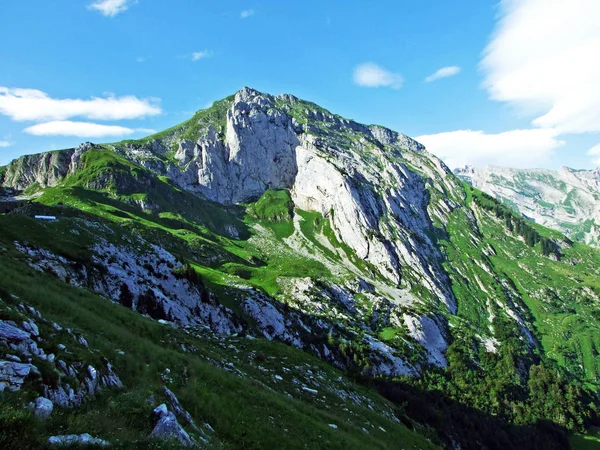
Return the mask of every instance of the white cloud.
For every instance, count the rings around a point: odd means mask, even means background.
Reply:
[[[192,53],[192,61],[199,61],[197,60],[208,58],[212,56],[213,54],[213,52],[209,50],[205,50],[201,51]]]
[[[97,0],[88,6],[89,9],[98,11],[105,16],[109,17],[113,17],[122,12],[126,11],[129,7],[133,0]]]
[[[149,57],[143,57],[141,56],[136,58],[136,62],[140,63],[144,63],[148,61],[151,58]]]
[[[460,67],[456,66],[447,66],[439,69],[434,73],[430,75],[425,78],[425,82],[431,82],[443,78],[450,77],[456,75],[461,71]]]
[[[466,130],[461,130],[417,137],[416,140],[425,145],[429,151],[442,159],[452,169],[469,164],[476,166],[494,165],[525,168],[536,167],[542,167],[547,164],[552,155],[553,150],[563,145],[564,141],[559,140],[557,131],[552,129],[524,129],[508,131],[496,134],[488,134],[482,131]]]
[[[109,136],[123,136],[132,134],[136,132],[149,133],[155,132],[154,130],[142,129],[134,129],[126,127],[113,125],[108,125],[86,122],[64,121],[52,121],[31,126],[22,130],[26,133],[38,136],[72,136],[94,138]]]
[[[600,132],[600,57],[600,27],[597,22],[600,15],[600,2],[596,0],[501,0],[501,16],[491,40],[485,51],[481,64],[485,77],[484,84],[492,99],[511,103],[522,113],[534,115],[533,125],[541,127],[553,128],[562,133]]]
[[[4,140],[0,140],[0,148],[4,148],[9,147],[13,145],[12,142]]]
[[[587,155],[593,157],[591,162],[597,166],[600,166],[600,144],[597,144],[588,150]]]
[[[88,100],[78,99],[56,99],[41,91],[34,89],[9,88],[0,86],[0,113],[18,121],[30,120],[34,121],[55,120],[63,120],[75,117],[83,117],[95,120],[114,120],[139,118],[161,114],[161,109],[156,103],[156,99],[140,99],[134,96],[128,96],[116,97],[111,95],[103,98],[94,97]]]
[[[243,19],[249,18],[255,14],[255,11],[251,9],[247,10],[245,10],[240,13],[240,18]]]
[[[404,81],[402,76],[397,73],[393,73],[372,62],[367,62],[356,67],[354,71],[353,77],[355,84],[365,87],[390,87],[394,89],[399,89],[402,85]]]

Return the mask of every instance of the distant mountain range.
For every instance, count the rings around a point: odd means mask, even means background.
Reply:
[[[466,166],[453,170],[457,176],[475,187],[484,191],[519,211],[525,216],[544,226],[560,231],[571,239],[598,247],[600,240],[600,168],[593,170],[575,170],[564,166],[558,170],[538,169],[516,169],[493,166],[481,168]]]

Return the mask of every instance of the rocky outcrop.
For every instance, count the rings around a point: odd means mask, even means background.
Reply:
[[[410,267],[437,298],[453,312],[455,303],[446,274],[435,262],[441,259],[437,249],[429,239],[431,220],[427,215],[428,198],[423,178],[406,167],[406,159],[443,184],[449,170],[438,160],[426,153],[423,146],[406,136],[378,126],[366,126],[334,116],[291,96],[274,97],[245,87],[236,94],[231,107],[226,114],[226,132],[223,140],[213,127],[195,143],[182,140],[175,155],[178,165],[167,170],[169,177],[179,186],[218,202],[228,204],[250,201],[257,198],[268,189],[290,189],[295,206],[331,216],[337,237],[355,251],[358,258],[368,261],[386,278],[397,285],[403,282],[403,266]]]
[[[74,445],[80,445],[109,446],[111,442],[95,437],[94,437],[87,433],[84,433],[79,435],[65,435],[51,436],[48,440],[48,444],[55,446],[66,446],[70,447]]]
[[[211,200],[222,203],[233,204],[257,198],[267,189],[288,189],[292,187],[297,170],[294,151],[300,142],[292,127],[292,118],[276,109],[268,97],[256,95],[256,91],[245,88],[237,93],[233,105],[227,113],[227,120],[225,140],[220,139],[215,128],[209,127],[207,134],[194,143],[187,141],[181,141],[175,157],[179,162],[179,166],[170,170],[169,175],[181,186],[190,191],[199,193]]]
[[[148,251],[142,252],[131,246],[118,246],[103,240],[92,248],[92,264],[87,266],[75,261],[71,261],[42,248],[34,248],[22,243],[15,243],[15,247],[28,257],[29,264],[35,269],[52,273],[60,279],[78,287],[87,287],[113,300],[156,319],[172,321],[184,326],[199,325],[209,326],[215,331],[222,334],[229,334],[241,331],[241,327],[236,321],[231,311],[211,299],[202,287],[196,286],[176,272],[184,266],[171,253],[156,245],[152,245],[139,238],[136,245],[145,247]],[[97,267],[103,267],[102,272],[98,271]]]
[[[93,143],[85,142],[75,149],[71,149],[23,156],[15,160],[9,164],[3,178],[0,178],[0,186],[5,186],[19,190],[23,190],[33,186],[37,186],[41,188],[57,185],[60,182],[68,175],[75,172],[80,166],[79,164],[81,156],[84,152],[94,147]]]
[[[0,320],[0,346],[14,353],[6,355],[4,360],[0,358],[0,391],[19,391],[27,379],[39,385],[45,397],[39,397],[31,406],[36,417],[47,418],[52,412],[54,405],[69,408],[80,406],[87,399],[108,388],[122,388],[123,384],[107,359],[102,357],[102,367],[98,366],[98,370],[90,365],[85,365],[79,361],[64,362],[72,359],[71,353],[64,344],[57,345],[58,353],[46,353],[42,347],[45,342],[60,336],[65,339],[69,338],[71,348],[79,347],[93,355],[84,337],[55,323],[46,321],[36,309],[21,303],[18,308],[11,308],[0,299],[0,305],[9,310],[13,316],[22,316],[21,322]],[[53,383],[45,384],[43,380],[53,379]]]
[[[31,364],[26,364],[10,361],[0,361],[0,392],[6,390],[11,391],[15,391],[19,390],[27,377],[33,372],[39,373],[36,367]]]
[[[195,444],[189,435],[180,425],[174,413],[168,410],[166,404],[162,404],[154,409],[154,414],[158,420],[151,433],[150,434],[150,438],[162,440],[175,440],[185,447],[189,447]]]

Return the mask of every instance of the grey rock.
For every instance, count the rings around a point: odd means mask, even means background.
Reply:
[[[166,404],[163,403],[154,409],[153,414],[159,418],[161,418],[167,415],[168,413],[168,409],[166,405]]]
[[[169,390],[166,386],[163,386],[163,390],[168,400],[170,406],[177,416],[181,418],[189,425],[190,425],[195,432],[201,435],[201,439],[205,441],[209,438],[202,429],[197,426],[193,418],[189,412],[183,408],[179,401],[173,392]]]
[[[33,365],[20,363],[9,361],[0,361],[0,392],[5,390],[16,391],[20,389],[26,377],[32,372],[39,373],[39,371]]]
[[[83,336],[79,336],[77,339],[80,344],[86,348],[89,348],[88,342],[87,341]]]
[[[66,446],[79,445],[86,445],[109,446],[110,442],[99,438],[93,437],[87,433],[78,435],[66,435],[52,436],[47,440],[50,445]]]
[[[38,397],[35,402],[34,412],[35,416],[41,419],[47,419],[51,415],[54,406],[51,400],[43,397]]]
[[[23,329],[30,333],[31,336],[35,337],[39,337],[39,330],[37,326],[34,321],[30,319],[29,321],[23,321],[22,324]]]
[[[163,440],[177,440],[184,446],[189,447],[194,445],[194,443],[189,435],[181,426],[178,422],[176,416],[171,412],[169,411],[159,419],[156,425],[150,434],[151,439],[152,438]],[[159,412],[162,413],[162,408]]]
[[[0,320],[0,338],[1,340],[17,342],[30,339],[30,335],[26,332],[16,326],[15,322]]]

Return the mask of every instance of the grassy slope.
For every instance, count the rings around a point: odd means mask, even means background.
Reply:
[[[562,255],[559,262],[541,255],[539,246],[531,248],[523,245],[522,241],[507,233],[502,223],[490,214],[479,211],[479,227],[483,232],[486,242],[496,250],[496,255],[490,257],[496,272],[508,276],[514,283],[532,315],[537,332],[541,339],[545,355],[555,360],[584,381],[596,386],[599,380],[600,360],[598,353],[600,346],[600,311],[594,297],[600,293],[600,273],[598,269],[600,262],[600,254],[592,248],[576,243],[561,250]],[[560,234],[540,227],[535,227],[539,232],[557,238]]]
[[[2,298],[9,303],[16,302],[6,292],[39,309],[44,317],[79,331],[88,339],[90,346],[109,358],[128,389],[106,392],[78,410],[57,410],[50,421],[44,424],[33,422],[26,414],[10,408],[11,398],[7,393],[0,397],[3,407],[0,416],[0,427],[9,426],[17,432],[20,446],[24,435],[30,433],[29,448],[35,448],[50,434],[90,432],[116,443],[118,448],[130,448],[132,441],[144,440],[151,428],[150,410],[162,399],[160,374],[168,367],[175,382],[169,385],[197,421],[210,423],[216,431],[211,448],[395,448],[399,441],[406,448],[433,448],[430,444],[418,435],[366,409],[328,395],[324,399],[300,395],[290,398],[283,393],[294,388],[289,381],[279,384],[259,370],[251,354],[270,355],[259,364],[275,373],[284,365],[294,367],[307,364],[324,371],[331,380],[344,375],[304,353],[280,344],[261,340],[251,341],[235,337],[222,341],[209,335],[196,337],[160,324],[84,290],[68,286],[50,275],[39,273],[28,267],[19,253],[12,249],[12,240],[17,232],[20,239],[35,241],[49,235],[54,236],[54,250],[71,254],[78,246],[69,244],[68,232],[59,221],[54,224],[39,224],[30,219],[17,216],[0,216],[0,244],[4,250],[0,254]],[[226,362],[236,357],[227,345],[232,345],[240,350],[235,366],[249,375],[245,378],[239,378],[206,362],[206,358]],[[356,387],[376,403],[385,405],[385,401],[365,388]],[[181,343],[198,348],[193,353],[182,352]],[[374,425],[368,434],[360,430],[367,422]],[[15,441],[8,441],[3,448],[17,448]],[[340,428],[333,430],[328,423],[335,423]],[[147,403],[146,399],[153,395],[156,401]],[[125,355],[118,355],[117,349],[123,350]]]

